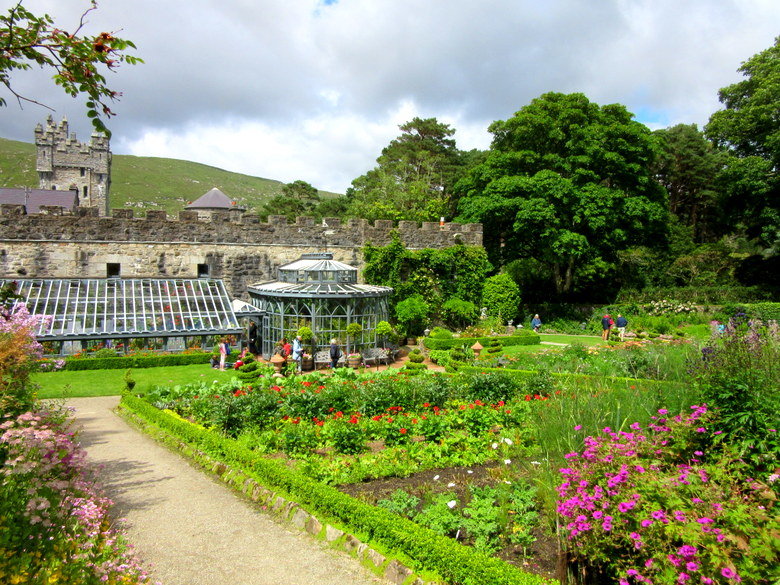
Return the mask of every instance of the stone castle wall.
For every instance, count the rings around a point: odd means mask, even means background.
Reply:
[[[1,205],[0,210],[0,275],[5,278],[106,278],[108,264],[119,264],[121,277],[197,277],[199,265],[208,267],[209,277],[224,279],[233,296],[247,299],[247,285],[276,279],[276,268],[298,258],[303,253],[331,251],[335,259],[360,268],[362,264],[362,247],[367,243],[382,245],[389,243],[394,228],[409,249],[441,248],[457,244],[482,245],[482,224],[476,224],[400,222],[396,229],[390,221],[376,221],[373,225],[365,220],[342,221],[336,218],[325,218],[320,224],[307,217],[298,217],[295,223],[289,225],[285,216],[270,216],[268,222],[261,222],[257,216],[236,210],[213,212],[210,220],[198,219],[197,211],[181,211],[177,219],[169,219],[163,211],[149,211],[144,218],[136,218],[130,209],[113,210],[111,217],[98,217],[95,209],[81,208],[76,215],[65,214],[61,208],[42,208],[40,215],[24,215],[21,206]]]
[[[39,188],[63,190],[78,189],[80,206],[98,208],[100,215],[106,215],[108,211],[108,200],[110,188],[111,156],[108,137],[94,132],[88,143],[78,141],[75,134],[70,134],[67,119],[55,124],[50,116],[45,127],[39,124],[35,127],[35,142],[37,149],[36,167],[39,177]]]

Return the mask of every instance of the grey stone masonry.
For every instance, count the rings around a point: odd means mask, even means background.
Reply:
[[[100,215],[106,215],[109,207],[109,199],[111,164],[112,157],[109,147],[109,138],[103,134],[93,133],[89,143],[78,142],[75,134],[70,134],[67,120],[63,119],[59,124],[55,124],[50,115],[45,128],[39,123],[35,129],[35,142],[37,149],[36,169],[38,173],[40,189],[53,189],[66,191],[72,189],[78,190],[78,206],[98,207]]]
[[[108,216],[99,216],[97,208],[77,208],[74,214],[47,208],[44,213],[25,215],[23,205],[0,205],[0,278],[98,278],[107,276],[107,264],[119,264],[121,278],[194,278],[205,271],[210,278],[222,278],[233,296],[248,299],[247,288],[251,284],[276,279],[276,268],[295,260],[303,253],[332,252],[335,260],[359,267],[363,266],[362,249],[368,242],[380,246],[390,243],[394,230],[408,249],[442,248],[457,244],[482,245],[482,225],[403,222],[396,229],[390,221],[378,221],[373,224],[359,218],[343,222],[336,218],[326,218],[320,223],[309,217],[299,217],[291,224],[285,216],[270,216],[267,222],[261,222],[256,215],[238,212],[234,210],[213,212],[209,220],[199,219],[197,212],[186,210],[179,212],[178,218],[171,218],[163,211],[147,211],[144,217],[135,217],[132,209],[116,209]]]

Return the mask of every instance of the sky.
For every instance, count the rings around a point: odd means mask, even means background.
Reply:
[[[250,175],[290,182],[301,179],[322,190],[344,192],[354,179],[374,167],[383,147],[400,133],[398,126],[417,116],[451,124],[460,150],[489,148],[491,136],[487,129],[494,120],[504,120],[545,92],[581,92],[598,104],[621,103],[652,130],[680,123],[704,125],[719,107],[718,89],[741,80],[740,64],[771,45],[780,31],[780,2],[773,0],[100,0],[97,9],[89,13],[84,31],[92,34],[108,31],[133,41],[144,64],[121,67],[107,74],[110,87],[123,93],[110,122],[113,153],[184,159]],[[66,117],[80,140],[87,141],[92,131],[81,100],[68,97],[51,80],[51,72],[36,70],[15,72],[10,79],[16,91],[53,107],[53,112],[33,104],[19,105],[4,87],[0,93],[9,102],[0,112],[0,137],[32,143],[34,126],[52,115],[56,121]],[[30,11],[50,14],[59,28],[75,30],[89,0],[23,0]],[[4,0],[3,13],[17,0]]]

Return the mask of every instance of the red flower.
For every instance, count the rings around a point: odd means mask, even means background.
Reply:
[[[407,429],[406,428],[403,428],[399,429],[399,431],[401,434],[405,434],[407,433]]]
[[[528,395],[525,395],[525,401],[530,401],[531,399],[532,398]]]
[[[382,415],[376,415],[372,417],[372,420],[376,421],[380,421],[382,419]]]
[[[312,382],[308,381],[304,381],[303,380],[302,385],[308,387],[312,385]]]
[[[239,389],[234,392],[234,396],[237,397],[241,396],[246,394],[247,393],[240,389]]]

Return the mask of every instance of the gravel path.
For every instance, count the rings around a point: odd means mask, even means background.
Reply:
[[[128,536],[153,577],[163,585],[362,585],[388,583],[372,574],[349,556],[331,549],[303,533],[294,532],[276,522],[207,474],[190,466],[187,461],[131,427],[111,410],[118,404],[119,397],[73,398],[67,403],[75,409],[75,416],[82,428],[81,441],[91,460],[103,466],[101,477],[108,495],[115,503],[114,516],[126,518]]]

